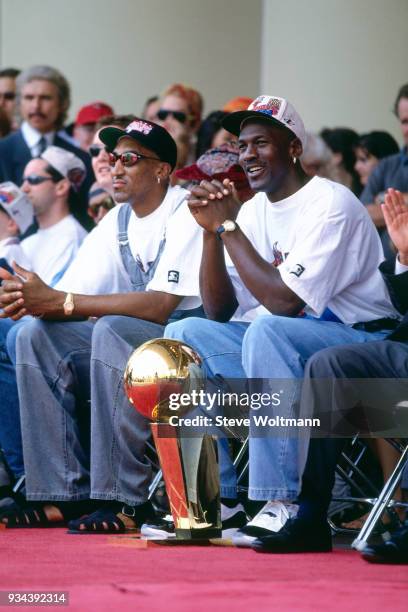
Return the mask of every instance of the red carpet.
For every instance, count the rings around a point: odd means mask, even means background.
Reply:
[[[363,561],[356,552],[349,550],[337,550],[332,554],[261,555],[249,550],[216,547],[164,546],[145,549],[137,548],[137,541],[122,537],[110,538],[103,535],[67,535],[64,529],[31,530],[0,530],[0,589],[62,590],[69,591],[70,602],[68,609],[85,611],[94,610],[124,611],[217,612],[233,608],[234,612],[268,611],[272,609],[300,612],[354,609],[406,611],[408,604],[408,566],[387,566],[371,565]],[[47,610],[65,610],[65,606],[47,606]]]

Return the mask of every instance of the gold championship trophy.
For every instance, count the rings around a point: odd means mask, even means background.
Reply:
[[[207,434],[197,437],[183,437],[181,429],[169,423],[170,416],[182,417],[192,409],[191,405],[178,407],[176,412],[170,408],[170,396],[179,396],[203,389],[205,380],[205,374],[201,359],[192,348],[180,341],[165,339],[155,339],[145,343],[135,350],[129,359],[124,376],[125,391],[130,401],[136,410],[151,421],[151,427],[169,500],[177,538],[181,540],[220,538],[221,534],[219,472],[218,468],[215,441]]]

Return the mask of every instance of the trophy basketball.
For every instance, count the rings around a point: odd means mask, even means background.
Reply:
[[[184,436],[182,427],[170,424],[171,417],[175,415],[182,417],[192,409],[191,404],[179,406],[176,413],[170,405],[170,396],[189,395],[204,388],[205,374],[201,359],[192,348],[180,341],[165,339],[154,339],[143,344],[133,352],[127,364],[124,376],[125,391],[134,408],[151,421],[151,427],[169,500],[177,538],[183,540],[199,539],[204,540],[221,537],[220,498],[219,472],[214,438],[207,434],[194,437],[188,434]]]

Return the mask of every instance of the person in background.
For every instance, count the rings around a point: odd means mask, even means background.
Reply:
[[[97,225],[107,213],[116,205],[111,195],[102,187],[96,182],[92,186],[89,193],[88,214]]]
[[[243,169],[239,164],[239,152],[236,143],[225,143],[220,146],[208,150],[203,155],[199,157],[196,163],[176,171],[176,177],[189,182],[184,185],[187,189],[199,184],[203,180],[217,180],[221,182],[225,179],[231,180],[234,184],[237,195],[242,204],[254,196],[254,192],[250,188],[247,178]]]
[[[0,108],[0,138],[2,138],[6,136],[10,133],[11,129],[11,123],[4,109]]]
[[[253,98],[249,97],[238,96],[233,98],[223,105],[222,111],[228,113],[246,110],[251,103],[253,102]]]
[[[23,251],[20,244],[20,235],[24,234],[33,221],[33,207],[31,203],[28,199],[17,186],[10,182],[0,184],[0,260],[3,265],[5,260],[10,267],[13,261],[23,262],[20,264],[31,269],[30,264]]]
[[[159,110],[160,106],[160,100],[158,95],[155,95],[148,98],[145,103],[142,113],[142,118],[153,122],[157,122],[157,114]]]
[[[382,158],[399,153],[399,148],[397,142],[388,132],[382,131],[372,131],[372,132],[361,135],[355,145],[355,155],[356,159],[355,166],[355,170],[359,175],[361,184],[365,187],[367,184],[370,176]]]
[[[320,135],[332,152],[331,161],[329,168],[329,178],[346,186],[358,197],[361,192],[361,184],[357,173],[354,168],[355,162],[355,157],[354,148],[358,139],[358,134],[353,130],[349,128],[326,128],[321,131]]]
[[[92,143],[88,150],[91,157],[93,171],[95,175],[96,181],[101,189],[103,189],[113,198],[114,194],[112,181],[111,168],[109,160],[109,156],[104,144],[99,137],[99,133],[103,127],[111,126],[124,128],[137,118],[133,115],[112,115],[103,118],[97,123],[95,132]]]
[[[112,107],[105,103],[98,101],[81,107],[76,116],[74,123],[66,131],[69,137],[70,132],[72,132],[71,142],[83,150],[87,152],[92,142],[96,129],[96,125],[103,117],[110,116],[114,114]]]
[[[306,143],[300,159],[301,164],[305,172],[309,177],[318,176],[328,178],[330,165],[332,156],[332,152],[321,137],[315,134],[309,132],[306,136]]]
[[[20,70],[13,68],[5,68],[0,71],[0,108],[5,112],[10,124],[10,129],[17,130],[16,116],[15,118],[16,110],[16,79],[20,73]],[[0,136],[4,136],[7,134],[3,133]]]
[[[88,154],[59,136],[58,132],[64,124],[70,104],[70,87],[68,81],[59,71],[52,67],[40,65],[31,67],[21,72],[16,81],[17,89],[17,104],[23,121],[19,129],[0,140],[0,182],[11,181],[21,186],[24,169],[30,160],[41,155],[48,146],[54,145],[70,152],[81,159],[85,166],[87,173],[76,198],[75,207],[71,210],[85,227],[89,227],[91,223],[87,213],[87,196],[90,186],[94,180],[90,159]]]
[[[198,158],[208,150],[219,146],[225,143],[234,141],[237,142],[237,139],[223,128],[221,123],[228,113],[219,110],[215,110],[208,114],[202,122],[197,135],[197,139],[196,154]]]
[[[195,162],[195,156],[196,136],[201,123],[201,118],[203,105],[203,101],[200,93],[191,87],[176,83],[167,88],[160,98],[160,107],[157,113],[157,117],[156,122],[167,130],[175,140],[177,145],[178,155],[177,168],[183,168],[186,164]]]

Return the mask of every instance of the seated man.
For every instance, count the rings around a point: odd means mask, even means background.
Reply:
[[[298,161],[305,139],[305,129],[300,116],[288,101],[274,96],[260,96],[247,110],[231,114],[223,122],[224,127],[239,136],[240,163],[246,172],[250,186],[258,194],[239,209],[230,182],[204,181],[192,190],[189,205],[196,222],[204,228],[200,283],[204,307],[209,320],[192,319],[168,325],[164,337],[180,339],[191,345],[201,355],[211,378],[258,379],[270,393],[271,379],[286,379],[293,382],[288,398],[279,408],[281,417],[293,417],[297,400],[296,380],[302,378],[304,365],[311,355],[324,347],[348,342],[363,343],[383,338],[395,324],[398,314],[392,305],[378,267],[383,258],[380,241],[366,210],[348,188],[319,177],[308,179]],[[296,514],[295,501],[299,492],[302,469],[300,440],[281,427],[279,437],[273,437],[265,431],[263,437],[251,437],[249,443],[249,498],[268,502],[255,518],[237,534],[236,543],[248,546],[257,535],[279,531],[287,520]],[[232,467],[221,453],[221,494],[233,504],[236,497],[236,483]]]
[[[400,324],[384,341],[363,344],[331,347],[318,352],[309,359],[305,371],[305,379],[327,379],[338,378],[361,379],[408,379],[408,209],[400,192],[389,189],[382,207],[388,232],[398,250],[394,275],[389,269],[389,261],[379,266],[384,275],[395,304],[404,316]],[[335,470],[344,442],[343,438],[311,439],[299,502],[299,513],[295,520],[288,521],[280,533],[261,537],[253,542],[253,547],[259,552],[300,552],[308,550],[331,550],[331,536],[327,521],[327,513],[334,481]],[[408,550],[407,531],[401,530],[391,542],[377,546],[368,546],[362,555],[366,560],[376,562],[408,562]],[[325,384],[308,385],[301,399],[308,414],[318,412],[323,408],[334,410],[336,406],[328,406],[328,393]],[[340,387],[338,401],[341,407],[345,405],[344,387]]]
[[[106,127],[98,135],[109,150],[115,201],[123,204],[112,209],[91,233],[59,286],[59,290],[50,289],[35,275],[16,267],[16,271],[25,279],[24,283],[11,279],[3,272],[5,280],[0,302],[6,314],[17,319],[27,313],[44,317],[25,325],[18,335],[16,345],[16,364],[26,476],[27,500],[41,502],[2,517],[8,527],[42,525],[80,517],[96,507],[96,512],[72,527],[94,531],[118,531],[139,526],[152,510],[146,502],[152,467],[144,458],[145,442],[151,432],[148,423],[129,404],[123,388],[123,370],[134,348],[149,339],[161,336],[167,319],[187,316],[200,307],[198,273],[202,241],[202,232],[191,216],[185,203],[186,191],[178,187],[169,187],[170,175],[176,164],[176,144],[166,130],[155,124],[136,119],[125,129]],[[91,450],[88,437],[89,392],[91,396]],[[96,320],[79,321],[89,317],[100,317]],[[59,319],[64,322],[52,322],[45,319]],[[90,505],[89,498],[100,500]]]
[[[75,197],[86,175],[86,168],[83,162],[74,154],[59,147],[49,146],[40,157],[30,160],[24,170],[21,189],[31,204],[38,227],[38,231],[20,242],[20,253],[15,253],[15,261],[23,266],[28,264],[30,270],[38,274],[43,281],[53,286],[59,281],[75,257],[87,232],[70,212],[70,204]],[[18,415],[18,402],[14,368],[9,357],[7,343],[13,346],[15,333],[23,321],[16,327],[11,320],[0,320],[0,446],[4,451],[11,470],[17,480],[24,472]]]
[[[10,182],[0,184],[0,258],[10,267],[13,261],[17,261],[30,270],[30,264],[21,247],[20,237],[30,226],[33,222],[33,207],[31,203],[25,195],[20,190],[17,186]]]

